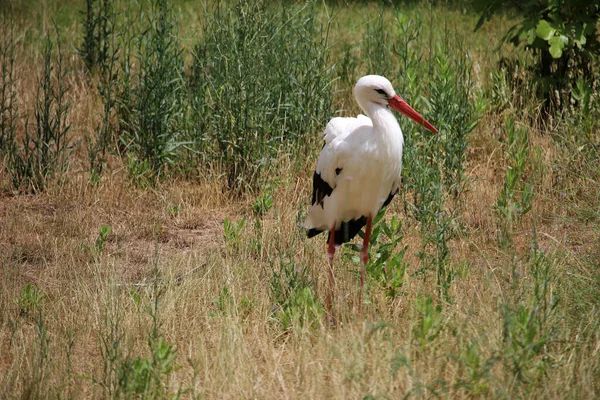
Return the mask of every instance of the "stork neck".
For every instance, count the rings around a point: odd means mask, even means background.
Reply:
[[[396,118],[392,111],[388,107],[384,106],[374,103],[370,103],[368,108],[365,111],[372,121],[373,126],[380,132],[384,133],[393,134],[401,134],[400,127]]]

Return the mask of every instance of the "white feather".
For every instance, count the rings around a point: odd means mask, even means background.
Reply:
[[[316,171],[327,184],[333,188],[331,195],[324,198],[323,205],[315,204],[311,207],[306,223],[306,227],[327,231],[336,223],[371,215],[375,217],[390,193],[395,193],[399,186],[401,175],[403,140],[402,132],[394,115],[386,106],[387,102],[382,104],[373,88],[373,82],[363,82],[369,91],[364,90],[361,86],[362,78],[355,88],[355,96],[358,103],[369,116],[361,115],[355,118],[333,118],[328,124],[324,133],[325,144],[319,156]],[[375,84],[382,86],[391,96],[395,94],[391,85],[385,78],[377,77],[385,81],[375,80]]]

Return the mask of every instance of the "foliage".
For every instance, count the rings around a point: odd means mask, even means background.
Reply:
[[[534,190],[533,183],[529,180],[525,180],[525,175],[528,170],[530,161],[529,142],[529,138],[526,129],[522,128],[516,129],[513,120],[508,120],[505,129],[507,141],[505,147],[505,152],[508,162],[504,184],[494,206],[494,210],[500,225],[499,238],[499,242],[504,248],[508,248],[512,243],[513,227],[515,223],[521,220],[521,218],[531,210],[534,196]]]
[[[408,246],[401,246],[403,238],[401,221],[395,216],[390,219],[389,224],[383,217],[385,211],[381,211],[373,221],[373,226],[369,244],[369,260],[366,266],[366,270],[367,276],[375,281],[385,292],[389,298],[396,298],[403,294],[402,288],[405,281],[405,274],[407,266],[403,259]],[[357,244],[350,244],[345,247],[345,257],[350,259],[356,265],[360,265],[360,256],[361,246]],[[364,232],[360,232],[359,235],[364,238]]]
[[[95,245],[97,250],[99,251],[103,251],[104,247],[104,245],[112,229],[109,225],[104,225],[104,224],[100,226],[100,227],[97,239]]]
[[[89,72],[99,75],[97,90],[103,101],[102,119],[94,129],[87,137],[87,144],[89,161],[90,181],[94,185],[100,181],[107,159],[108,152],[111,148],[111,140],[114,141],[116,125],[115,111],[117,104],[117,97],[120,81],[118,66],[119,62],[120,45],[118,38],[121,34],[117,24],[118,13],[115,9],[115,0],[86,0],[86,8],[82,22],[84,34],[82,45],[79,52],[85,63]]]
[[[236,222],[230,221],[229,219],[225,218],[223,223],[224,227],[224,238],[227,245],[234,249],[237,247],[242,239],[241,234],[245,228],[246,216]]]
[[[465,167],[467,156],[466,152],[469,145],[468,136],[476,126],[483,111],[483,105],[480,100],[481,94],[475,87],[475,82],[473,78],[473,63],[464,43],[457,38],[453,39],[448,27],[444,27],[444,41],[438,45],[433,57],[429,101],[431,108],[430,114],[440,132],[440,145],[443,150],[442,162],[443,183],[447,192],[456,200],[464,192],[468,182],[465,181]],[[456,53],[462,55],[457,57]]]
[[[273,206],[273,201],[272,186],[267,186],[269,187],[264,188],[262,192],[256,199],[253,203],[253,212],[256,218],[262,218]]]
[[[0,22],[2,22],[2,28],[0,28],[0,34],[2,34],[2,39],[0,39],[0,159],[4,156],[8,148],[15,140],[15,135],[17,127],[18,109],[16,87],[15,89],[16,79],[15,63],[16,57],[15,51],[17,42],[15,36],[15,22],[11,15],[0,16]]]
[[[172,344],[168,344],[162,337],[156,341],[150,343],[151,357],[143,357],[127,358],[121,363],[118,373],[118,381],[121,394],[127,398],[131,396],[140,395],[144,398],[167,398],[168,390],[163,381],[164,377],[167,377],[174,372],[177,368],[175,361],[177,357],[177,352]]]
[[[440,305],[434,305],[433,298],[429,295],[427,295],[417,300],[415,307],[418,314],[418,322],[413,327],[413,334],[422,349],[427,349],[430,345],[440,334],[444,328],[442,309]]]
[[[273,5],[263,1],[233,0],[213,5],[207,14],[200,42],[195,48],[192,84],[194,112],[192,133],[199,153],[221,165],[226,175],[227,187],[235,192],[256,188],[263,171],[280,152],[300,151],[314,132],[329,115],[331,99],[327,66],[327,37],[322,38],[319,24],[311,13],[310,6]]]
[[[273,305],[271,318],[285,331],[292,330],[300,330],[308,328],[315,328],[319,325],[324,313],[323,306],[319,303],[316,295],[312,288],[313,279],[310,275],[310,271],[305,267],[298,267],[292,259],[280,252],[279,259],[279,268],[273,268],[273,273],[271,279],[271,298]]]
[[[103,72],[111,62],[115,52],[113,47],[116,27],[115,0],[85,0],[85,11],[80,12],[82,16],[81,21],[83,29],[83,37],[81,45],[78,51],[83,59],[88,70],[92,71],[98,68]]]
[[[497,361],[497,357],[493,356],[486,359],[482,353],[480,344],[476,340],[472,340],[465,352],[460,355],[459,360],[460,365],[466,370],[466,378],[459,378],[455,384],[456,387],[468,389],[475,396],[488,394],[490,390],[488,380],[491,375],[491,370]]]
[[[121,89],[117,97],[118,104],[117,111],[122,133],[120,138],[122,145],[130,154],[128,161],[131,165],[130,171],[138,171],[146,181],[151,183],[162,175],[166,167],[175,163],[179,157],[178,150],[186,143],[179,140],[183,137],[184,128],[186,87],[183,72],[183,58],[177,31],[177,16],[171,4],[166,0],[152,0],[148,14],[142,13],[143,30],[133,37],[137,46],[135,54],[140,69],[131,64],[128,48],[123,56],[122,65]]]
[[[46,297],[45,293],[36,285],[27,284],[22,290],[18,298],[15,298],[15,303],[18,307],[22,315],[31,315],[35,312],[39,311]]]
[[[24,192],[43,192],[56,174],[64,172],[67,168],[70,154],[75,145],[69,132],[71,127],[68,118],[71,105],[69,98],[70,87],[67,82],[67,77],[70,73],[64,64],[64,56],[61,46],[61,38],[56,26],[56,43],[51,40],[50,32],[46,34],[43,50],[43,69],[38,81],[34,114],[35,122],[33,126],[25,122],[25,137],[21,140],[16,136],[13,127],[7,145],[7,165],[14,188]]]
[[[511,1],[505,0],[495,0],[493,1],[475,1],[475,9],[482,13],[477,25],[476,30],[495,13],[511,8],[515,9],[522,19],[519,23],[511,27],[502,39],[502,43],[509,41],[515,45],[519,45],[525,41],[529,48],[549,53],[553,58],[558,59],[562,58],[563,54],[575,52],[588,59],[600,54],[600,44],[596,27],[600,18],[600,6],[592,2],[581,0],[572,1],[560,0],[531,0],[522,2],[518,5]]]
[[[597,3],[584,0],[532,0],[516,3],[510,0],[499,0],[489,1],[476,0],[473,5],[481,14],[475,30],[479,29],[485,21],[490,19],[493,14],[509,9],[514,10],[520,21],[510,28],[499,43],[511,42],[515,46],[523,44],[534,53],[537,59],[537,69],[536,74],[539,78],[542,98],[559,108],[566,102],[553,99],[553,90],[557,89],[561,91],[569,88],[580,78],[590,79],[593,75],[593,68],[600,53],[600,37],[598,33],[598,24],[600,20],[600,7]]]

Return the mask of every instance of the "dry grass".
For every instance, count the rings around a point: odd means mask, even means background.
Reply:
[[[67,181],[33,197],[4,190],[0,196],[0,366],[0,398],[117,398],[117,373],[124,360],[152,356],[148,343],[153,333],[153,314],[159,322],[156,332],[177,349],[176,369],[160,377],[168,393],[182,389],[184,398],[333,398],[477,398],[594,398],[600,389],[599,280],[598,167],[585,171],[585,160],[547,135],[530,130],[531,146],[540,149],[542,168],[538,173],[533,211],[515,228],[513,253],[499,247],[493,206],[503,183],[506,165],[502,144],[495,138],[504,118],[490,111],[471,135],[467,169],[469,183],[461,215],[461,233],[451,242],[450,266],[455,273],[448,303],[438,299],[434,270],[419,274],[420,225],[402,213],[399,200],[387,213],[402,218],[408,268],[402,296],[391,300],[370,281],[364,320],[358,319],[358,279],[355,266],[339,257],[336,262],[336,309],[341,322],[333,329],[320,319],[315,327],[298,325],[284,332],[273,317],[272,277],[282,258],[309,269],[317,297],[322,303],[327,291],[326,259],[323,237],[308,241],[296,222],[310,200],[310,171],[317,149],[307,158],[306,167],[297,172],[297,162],[284,157],[272,169],[281,172],[273,190],[273,206],[257,225],[252,212],[254,196],[230,199],[213,170],[204,181],[165,181],[155,188],[143,190],[131,184],[119,158],[114,158],[98,186],[90,187],[83,145],[76,151]],[[505,306],[540,306],[533,302],[535,281],[529,257],[533,230],[550,266],[551,279],[546,282],[549,294],[560,299],[556,311],[546,320],[547,340],[540,351],[526,361],[525,378],[519,378],[506,334]],[[70,116],[75,136],[82,139],[95,125],[99,104],[82,75],[71,75],[73,109]],[[17,68],[25,73],[23,93],[34,93],[36,58],[25,49]],[[26,284],[37,285],[46,296],[40,305],[23,310],[17,302]],[[238,241],[224,239],[224,220],[237,221],[248,218]],[[419,330],[426,318],[435,319],[435,337],[419,343]],[[486,86],[491,63],[479,47],[480,83]],[[96,245],[101,225],[112,227],[102,249]],[[441,308],[428,314],[421,305],[428,294]],[[0,187],[9,188],[7,175],[1,175]],[[112,361],[105,352],[108,347],[116,351]],[[72,67],[81,68],[80,62],[73,58]],[[29,94],[19,100],[30,105]],[[157,295],[161,302],[151,311]],[[504,20],[495,29],[504,31]]]

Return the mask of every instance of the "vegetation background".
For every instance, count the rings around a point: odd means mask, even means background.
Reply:
[[[286,1],[48,0],[41,2],[12,0],[0,2],[0,398],[18,398],[595,398],[600,391],[600,108],[598,104],[598,4],[555,0],[522,2],[520,8],[508,1]],[[436,136],[400,117],[406,143],[402,193],[377,220],[372,239],[363,320],[358,317],[358,246],[346,245],[336,263],[338,326],[327,326],[323,305],[327,287],[324,237],[308,240],[299,224],[306,214],[323,127],[332,116],[359,113],[350,92],[358,77],[370,73],[388,76],[398,92],[441,131]]]

